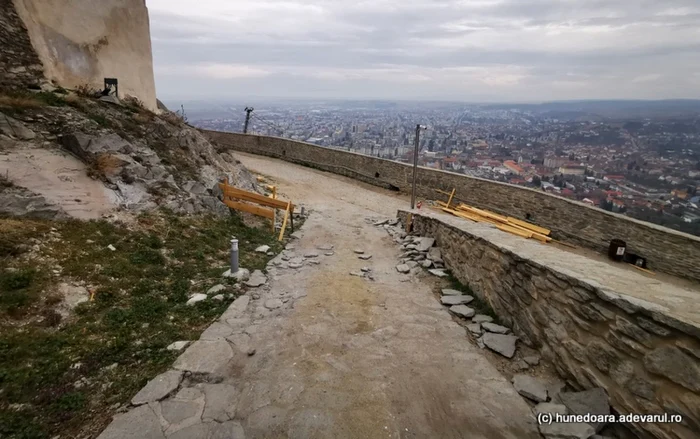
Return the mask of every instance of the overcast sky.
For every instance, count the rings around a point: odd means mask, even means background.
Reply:
[[[243,96],[326,98],[424,99],[478,101],[541,101],[567,99],[621,98],[630,99],[700,98],[700,0],[241,0],[146,0],[150,11],[152,40],[158,95],[163,99],[232,98]]]

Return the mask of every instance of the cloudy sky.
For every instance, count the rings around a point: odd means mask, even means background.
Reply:
[[[259,97],[458,100],[469,101],[541,101],[565,99],[623,98],[628,99],[700,98],[700,0],[181,0],[146,0],[150,13],[155,69],[159,97],[167,99]]]

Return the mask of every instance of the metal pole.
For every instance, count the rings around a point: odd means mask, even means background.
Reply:
[[[419,143],[419,139],[421,127],[419,123],[416,127],[415,145],[414,152],[413,177],[412,191],[411,204],[412,211],[415,207],[416,194],[417,172],[418,161]]]
[[[239,256],[238,239],[231,239],[231,274],[233,275],[239,271]]]
[[[245,123],[244,125],[244,129],[243,133],[247,135],[249,123],[251,112],[255,110],[254,109],[249,107],[246,107],[245,110],[247,114],[246,115]]]

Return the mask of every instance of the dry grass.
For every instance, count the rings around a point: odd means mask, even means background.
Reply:
[[[95,167],[100,174],[107,176],[114,176],[120,173],[123,164],[123,160],[114,155],[103,153],[98,156]]]
[[[170,112],[163,112],[163,114],[159,116],[167,122],[174,126],[181,126],[183,122],[183,119],[178,115],[174,113]]]
[[[0,107],[19,108],[25,109],[30,108],[36,108],[41,107],[45,105],[45,103],[33,96],[18,96],[0,95]]]
[[[143,124],[149,123],[155,118],[154,114],[146,110],[142,110],[137,113],[133,114],[133,119],[137,122]]]

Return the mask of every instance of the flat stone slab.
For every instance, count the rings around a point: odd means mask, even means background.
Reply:
[[[152,409],[147,405],[142,405],[123,414],[116,416],[106,429],[98,436],[98,439],[123,439],[127,438],[150,439],[165,439],[165,435],[162,430],[160,421]]]
[[[481,314],[477,314],[477,315],[473,317],[472,322],[475,323],[486,323],[493,322],[493,318],[490,316]]]
[[[430,248],[427,254],[427,258],[431,260],[431,261],[442,260],[442,254],[440,249],[436,247],[432,247],[434,248]]]
[[[535,414],[539,414],[544,413],[564,415],[568,413],[567,407],[561,404],[542,402],[536,405],[534,409]]]
[[[225,272],[224,272],[222,276],[228,278],[232,278],[239,282],[243,282],[249,279],[250,277],[250,271],[244,268],[240,268],[237,272],[232,274],[230,269]]]
[[[513,386],[519,394],[527,398],[536,402],[543,402],[547,401],[548,394],[547,392],[546,383],[534,377],[528,375],[520,374],[513,377]]]
[[[432,261],[426,259],[421,262],[421,266],[426,269],[432,267],[433,263]]]
[[[199,293],[197,294],[192,295],[186,303],[187,306],[194,306],[196,303],[201,302],[207,300],[208,296],[204,294]]]
[[[166,350],[173,351],[180,351],[187,347],[191,342],[189,341],[177,341],[173,343],[166,347]]]
[[[270,246],[264,245],[255,249],[256,252],[261,253],[266,253],[270,250]]]
[[[224,340],[202,341],[201,340],[192,344],[175,362],[173,367],[178,370],[196,373],[214,374],[226,366],[233,356],[233,352],[228,342]]]
[[[595,431],[591,425],[584,423],[553,423],[551,424],[545,424],[539,425],[540,433],[547,439],[587,439],[592,437],[595,433]]]
[[[451,289],[443,289],[442,288],[441,293],[443,296],[458,296],[463,295],[463,292],[457,290]]]
[[[357,257],[360,259],[363,260],[368,260],[372,258],[372,255],[361,255]]]
[[[466,325],[467,329],[472,333],[476,335],[481,335],[482,331],[481,329],[481,325],[478,323],[471,323]]]
[[[246,285],[250,287],[258,287],[264,285],[267,281],[267,277],[259,270],[255,270],[252,274],[249,280],[245,282],[245,286]]]
[[[428,270],[428,272],[433,275],[442,278],[447,277],[447,273],[445,273],[445,271],[441,269],[432,269]]]
[[[560,403],[566,406],[570,413],[575,414],[584,414],[588,413],[595,414],[602,414],[606,415],[611,414],[608,395],[603,388],[595,388],[589,390],[578,392],[563,392],[556,395],[553,402]],[[606,424],[602,423],[591,424],[597,432]]]
[[[483,321],[482,326],[486,331],[498,334],[506,334],[510,332],[510,329],[506,327],[489,322],[484,322]]]
[[[223,285],[219,284],[210,288],[206,293],[208,295],[216,294],[220,292],[225,290],[227,288]]]
[[[426,252],[434,245],[435,241],[435,239],[431,238],[423,237],[425,238],[420,238],[420,239],[416,244],[416,249],[420,252]]]
[[[235,414],[236,405],[239,395],[235,387],[228,384],[216,384],[202,383],[197,386],[205,394],[205,407],[202,416],[202,420],[214,420],[218,422],[224,422],[232,419]]]
[[[510,335],[506,335],[490,333],[486,332],[482,338],[482,340],[486,347],[508,358],[512,358],[516,349],[516,342],[518,337]]]
[[[462,305],[470,303],[474,300],[473,296],[465,295],[459,295],[457,296],[445,296],[441,297],[441,303],[448,306],[455,305]]]
[[[355,249],[353,250],[355,254],[363,254],[366,252],[362,249]]]
[[[408,265],[404,264],[401,264],[396,266],[396,270],[400,273],[405,273],[403,274],[410,272],[410,268]]]
[[[328,244],[324,244],[317,246],[318,249],[324,251],[330,251],[334,249],[334,245]]]
[[[283,302],[279,299],[270,299],[265,302],[265,308],[272,310],[275,309],[279,308],[283,306]]]
[[[319,257],[319,253],[315,251],[311,251],[304,254],[305,259],[306,258],[315,258]]]
[[[140,405],[161,400],[177,389],[183,377],[183,372],[176,370],[170,370],[157,376],[146,384],[132,399],[131,402],[134,405]]]
[[[465,305],[456,305],[449,308],[450,312],[463,317],[468,318],[472,317],[475,313],[475,310]]]

